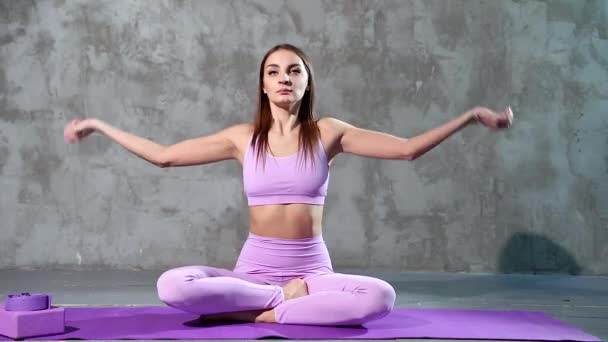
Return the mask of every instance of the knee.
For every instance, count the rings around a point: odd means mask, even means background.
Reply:
[[[394,307],[396,299],[396,293],[393,287],[387,282],[379,279],[374,285],[369,287],[369,296],[370,300],[366,318],[368,320],[381,318],[391,312]]]
[[[157,281],[156,287],[158,296],[161,301],[168,305],[176,304],[183,301],[183,292],[181,291],[182,285],[185,281],[187,276],[181,268],[167,270],[161,274]]]

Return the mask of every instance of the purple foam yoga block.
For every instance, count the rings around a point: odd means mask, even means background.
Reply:
[[[65,319],[64,308],[51,307],[50,309],[34,311],[6,311],[4,307],[4,303],[0,303],[0,334],[15,339],[37,336],[55,334],[64,332],[64,325]]]

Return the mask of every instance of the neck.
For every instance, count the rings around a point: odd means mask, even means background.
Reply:
[[[299,111],[300,106],[300,102],[297,103],[291,106],[280,106],[271,102],[270,105],[271,112],[273,119],[273,123],[270,129],[270,131],[279,135],[288,135],[295,132],[299,128],[299,123],[297,118],[297,114]]]

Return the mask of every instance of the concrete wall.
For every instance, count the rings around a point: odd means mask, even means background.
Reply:
[[[82,268],[159,269],[190,264],[232,267],[247,233],[248,215],[237,161],[190,168],[158,169],[98,135],[74,146],[62,142],[62,125],[76,117],[95,116],[126,130],[165,144],[211,133],[232,124],[252,120],[258,63],[266,50],[276,43],[289,42],[303,48],[312,58],[318,77],[319,111],[363,127],[409,137],[443,123],[476,104],[501,109],[509,103],[517,115],[511,131],[495,133],[478,126],[469,126],[414,163],[338,156],[332,169],[323,230],[336,268],[465,272],[567,272],[577,274],[608,274],[608,19],[608,1],[467,1],[463,0],[405,1],[52,1],[0,0],[0,268]]]

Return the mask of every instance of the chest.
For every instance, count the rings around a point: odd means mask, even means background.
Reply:
[[[284,157],[294,155],[298,152],[300,148],[298,138],[297,136],[291,137],[281,137],[273,136],[269,135],[268,143],[269,145],[269,155],[276,157]]]

